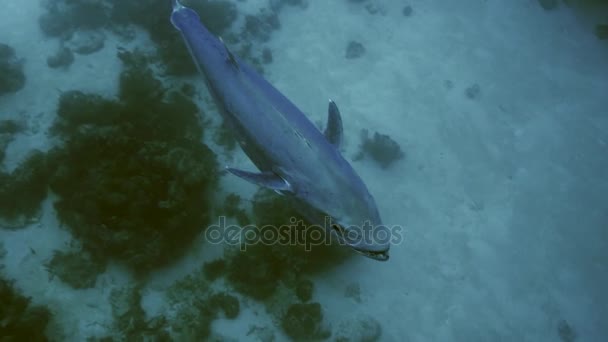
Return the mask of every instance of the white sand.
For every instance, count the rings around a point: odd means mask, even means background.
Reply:
[[[558,341],[557,323],[564,318],[575,329],[580,341],[602,341],[607,339],[608,243],[608,152],[608,45],[596,39],[589,24],[565,8],[546,13],[533,1],[412,1],[413,15],[408,18],[401,16],[402,1],[376,1],[388,14],[371,16],[360,6],[341,1],[311,1],[308,10],[286,7],[281,14],[282,29],[270,41],[275,61],[268,69],[268,78],[315,121],[324,121],[328,97],[334,99],[341,108],[347,137],[346,156],[355,155],[360,130],[364,128],[391,135],[404,148],[407,158],[384,171],[368,160],[353,164],[374,194],[386,223],[405,226],[405,242],[392,248],[391,260],[384,264],[358,257],[339,269],[315,279],[317,299],[324,305],[327,320],[333,324],[358,314],[372,315],[382,323],[382,341]],[[49,146],[44,130],[51,123],[59,90],[76,88],[112,95],[116,84],[118,64],[110,38],[104,50],[87,57],[78,56],[68,72],[47,69],[45,59],[57,42],[43,39],[35,21],[41,10],[36,3],[10,0],[0,13],[0,40],[14,47],[20,56],[26,56],[27,86],[15,95],[0,97],[0,118],[23,117],[34,130],[20,135],[9,147],[6,168],[14,167],[29,149]],[[70,238],[58,227],[48,203],[40,223],[16,232],[0,231],[7,251],[5,273],[34,302],[50,304],[71,340],[79,340],[91,334],[103,334],[103,324],[109,324],[107,297],[111,288],[125,283],[129,276],[114,268],[101,278],[94,290],[72,291],[55,279],[50,281],[42,263]],[[148,312],[163,311],[163,304],[153,300],[172,279],[178,278],[218,251],[192,251],[175,269],[160,272],[145,291]],[[244,341],[250,325],[271,324],[262,307],[248,299],[239,320],[214,322],[215,331]],[[346,60],[343,55],[348,40],[361,41],[368,51],[362,59]],[[345,285],[360,283],[362,303],[344,297]],[[477,82],[482,92],[477,100],[466,99],[464,89]],[[237,166],[246,164],[242,157],[233,161]],[[445,80],[453,81],[453,88],[447,89]]]

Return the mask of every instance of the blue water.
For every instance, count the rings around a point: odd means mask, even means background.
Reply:
[[[182,1],[197,10],[204,24],[222,38],[230,52],[249,62],[323,130],[330,98],[338,104],[345,129],[341,151],[373,194],[384,223],[398,233],[386,262],[368,259],[342,246],[317,246],[308,252],[302,243],[216,239],[211,235],[219,224],[237,228],[239,239],[252,227],[283,225],[299,215],[284,198],[223,172],[224,165],[254,172],[254,168],[222,120],[179,35],[169,22],[170,1],[54,0],[24,2],[4,0],[0,18],[0,82],[0,340],[159,340],[316,341],[603,341],[608,338],[607,317],[608,170],[608,48],[607,44],[608,6],[605,1],[461,1],[447,4],[443,1],[331,0]]]

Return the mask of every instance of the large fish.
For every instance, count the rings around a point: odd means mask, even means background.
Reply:
[[[361,179],[339,151],[339,146],[342,139],[342,120],[336,104],[330,100],[327,127],[323,133],[289,100],[245,62],[231,53],[221,40],[210,33],[193,10],[184,6],[177,0],[173,0],[171,23],[180,31],[197,67],[205,77],[209,90],[243,150],[259,170],[255,172],[228,168],[229,172],[252,183],[271,189],[288,197],[302,215],[313,223],[321,225],[337,236],[340,242],[349,246],[359,253],[376,260],[387,261],[390,243],[386,233],[378,234],[378,230],[384,229],[375,201]]]

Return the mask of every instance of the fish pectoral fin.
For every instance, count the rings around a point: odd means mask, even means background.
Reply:
[[[221,37],[218,37],[224,48],[227,54],[227,60],[234,68],[239,69],[239,66],[235,56],[232,53],[228,48],[225,43]]]
[[[257,185],[271,189],[277,191],[292,191],[291,187],[289,183],[281,177],[275,173],[271,172],[264,172],[258,173],[254,172],[250,172],[232,168],[226,168],[228,172],[229,172],[247,181]]]
[[[324,134],[326,138],[331,144],[335,146],[339,149],[341,145],[343,137],[343,128],[341,116],[338,108],[334,101],[330,100],[329,103],[327,125]]]

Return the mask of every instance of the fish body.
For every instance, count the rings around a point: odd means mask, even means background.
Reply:
[[[322,225],[335,234],[339,240],[365,256],[382,261],[387,260],[390,246],[388,239],[373,239],[374,230],[384,228],[374,199],[361,179],[339,150],[342,139],[342,120],[337,105],[331,100],[329,104],[327,129],[323,133],[288,99],[244,61],[232,54],[221,40],[208,31],[194,11],[173,0],[172,23],[179,31],[198,69],[204,76],[211,94],[242,149],[259,170],[255,172],[227,168],[230,172],[248,181],[273,190],[289,198],[301,214],[313,223]]]

